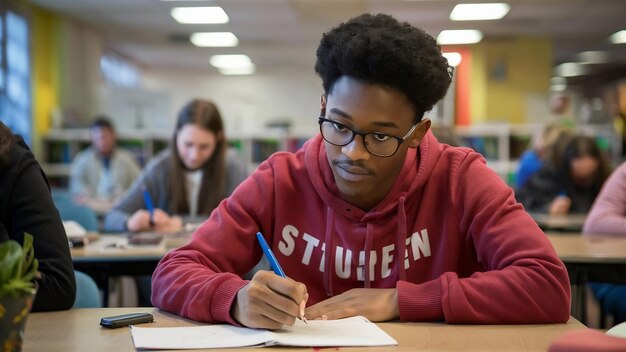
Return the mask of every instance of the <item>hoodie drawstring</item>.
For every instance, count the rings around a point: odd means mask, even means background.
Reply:
[[[370,288],[370,284],[371,280],[370,275],[370,257],[373,238],[373,234],[372,236],[374,226],[372,222],[368,222],[366,230],[365,247],[364,249],[365,253],[364,268],[363,266],[364,274],[364,288]]]
[[[326,228],[325,238],[324,243],[325,247],[324,254],[324,286],[326,293],[329,297],[333,296],[332,281],[332,276],[331,274],[334,268],[334,260],[332,240],[333,238],[332,234],[332,230],[334,226],[334,222],[333,211],[330,207],[327,207]]]
[[[406,216],[405,207],[406,199],[403,195],[399,198],[398,211],[397,241],[396,247],[397,251],[396,269],[398,273],[398,279],[406,282],[406,271],[404,263],[405,259],[406,249],[406,240],[407,236],[406,223]]]

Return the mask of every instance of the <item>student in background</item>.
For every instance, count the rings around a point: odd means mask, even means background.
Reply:
[[[53,203],[46,177],[33,155],[20,137],[13,135],[6,125],[0,122],[0,243],[13,238],[22,245],[25,231],[33,236],[34,252],[39,264],[38,270],[42,276],[38,280],[38,290],[32,307],[32,311],[64,310],[72,307],[76,293],[76,283],[67,238],[58,212]]]
[[[114,128],[110,120],[105,117],[98,117],[92,123],[90,129],[91,146],[78,154],[72,163],[69,184],[70,192],[77,202],[98,210],[108,211],[113,204],[133,182],[139,174],[140,168],[132,153],[118,147]]]
[[[567,141],[558,165],[546,165],[530,178],[516,193],[517,198],[529,212],[534,212],[552,214],[587,213],[606,179],[610,173],[610,168],[597,144],[593,138],[585,136],[576,136]]]
[[[220,201],[229,195],[233,190],[246,176],[244,167],[235,152],[228,149],[221,116],[215,104],[204,100],[193,100],[184,107],[179,114],[170,147],[159,154],[149,163],[128,191],[106,216],[104,226],[106,231],[120,232],[127,231],[135,232],[151,230],[169,232],[181,231],[185,222],[200,222],[205,220]],[[145,202],[149,200],[154,206],[153,211]]]
[[[429,130],[431,121],[423,116],[446,94],[453,72],[433,38],[421,30],[384,14],[358,16],[324,34],[317,50],[316,72],[322,77],[323,88],[318,121],[321,133],[305,143],[297,153],[276,153],[263,163],[217,208],[186,245],[166,254],[153,274],[152,301],[157,307],[195,320],[273,329],[294,324],[304,301],[308,306],[304,314],[307,319],[336,319],[360,314],[371,320],[442,321],[453,323],[562,323],[569,319],[569,283],[566,269],[537,225],[515,200],[512,190],[486,165],[481,155],[466,148],[456,148],[440,144]],[[257,263],[262,254],[255,233],[264,235],[288,278],[259,270],[249,282],[241,277]]]
[[[583,232],[586,236],[609,234],[619,236],[626,236],[626,163],[622,163],[612,174],[607,180],[592,207],[585,221]],[[596,283],[590,285],[595,296],[604,307],[605,311],[613,316],[615,324],[626,321],[626,285],[620,285]]]
[[[568,129],[561,125],[557,124],[552,124],[545,127],[539,136],[535,139],[533,147],[522,154],[520,158],[519,165],[516,175],[516,189],[521,188],[530,177],[538,171],[547,163],[557,163],[558,161],[555,154],[559,153],[558,148],[559,144],[565,139],[570,137],[570,133]]]

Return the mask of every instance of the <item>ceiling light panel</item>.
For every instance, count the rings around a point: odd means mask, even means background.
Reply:
[[[238,55],[213,55],[209,61],[211,65],[217,68],[240,68],[252,66],[253,64],[249,57],[246,55],[236,54]]]
[[[588,68],[578,63],[572,62],[568,62],[559,65],[554,68],[554,72],[557,76],[568,77],[572,77],[584,75],[588,74],[589,72]]]
[[[190,38],[190,41],[195,45],[199,47],[233,47],[237,46],[239,42],[237,37],[233,33],[229,32],[202,32],[198,33],[193,33]]]
[[[626,30],[620,30],[609,37],[610,42],[614,44],[625,44],[626,42]]]
[[[250,66],[238,68],[218,68],[218,70],[221,74],[226,75],[250,75],[255,73],[255,65],[251,64]]]
[[[461,62],[462,60],[462,56],[460,53],[456,52],[445,52],[441,54],[447,59],[449,65],[453,67],[457,67]]]
[[[472,44],[480,42],[482,39],[482,32],[478,30],[442,30],[437,37],[437,43],[440,45],[467,44]]]
[[[460,4],[456,5],[450,14],[449,19],[455,21],[489,20],[497,20],[502,18],[510,11],[510,6],[505,3],[479,3],[475,4]]]
[[[185,24],[220,24],[229,22],[229,18],[228,16],[221,7],[176,7],[171,10],[170,14],[177,22]]]
[[[605,51],[585,51],[577,54],[577,61],[582,64],[600,64],[607,63],[611,61],[610,54]]]

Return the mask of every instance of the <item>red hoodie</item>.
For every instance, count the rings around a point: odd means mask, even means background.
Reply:
[[[257,230],[264,234],[287,276],[306,285],[309,295],[308,306],[356,287],[397,288],[400,319],[407,321],[445,321],[451,323],[476,323],[485,324],[566,322],[569,317],[570,289],[567,271],[544,234],[516,201],[512,190],[487,166],[481,155],[466,148],[455,148],[440,144],[429,131],[418,148],[409,148],[400,175],[383,201],[367,213],[341,199],[328,162],[322,137],[318,136],[309,141],[296,154],[276,153],[266,161],[223,202],[194,234],[188,245],[172,251],[161,260],[153,276],[152,302],[159,308],[199,321],[236,323],[230,315],[231,306],[239,289],[248,282],[240,278],[259,261],[263,253],[255,238]]]

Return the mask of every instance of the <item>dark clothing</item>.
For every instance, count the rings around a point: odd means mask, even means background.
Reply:
[[[569,213],[588,213],[599,192],[601,185],[597,186],[595,184],[586,188],[573,186],[556,168],[548,165],[543,167],[528,179],[521,188],[517,189],[515,194],[518,202],[522,203],[528,212],[547,213],[551,203],[558,195],[564,195],[570,198],[572,203],[570,208]]]
[[[605,283],[589,283],[590,286],[595,297],[599,302],[604,310],[613,317],[613,326],[626,321],[626,298],[626,285],[620,285]]]
[[[71,308],[74,302],[76,291],[75,277],[67,239],[59,214],[53,202],[46,176],[30,151],[20,137],[10,147],[8,164],[2,163],[0,167],[0,242],[13,239],[22,244],[24,232],[30,233],[34,240],[34,253],[39,263],[39,270],[42,278],[38,280],[38,291],[32,309],[34,311],[58,310]]]

